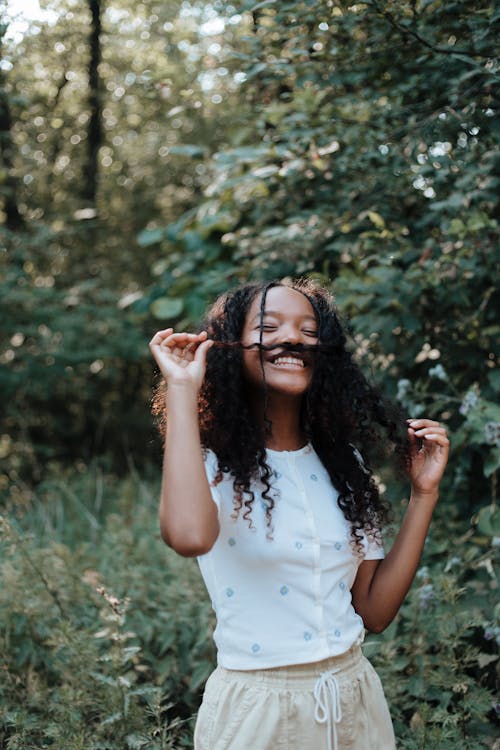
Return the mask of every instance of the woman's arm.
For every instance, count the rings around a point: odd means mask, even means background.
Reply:
[[[412,488],[409,504],[393,546],[384,560],[367,560],[361,563],[351,591],[355,610],[362,618],[367,629],[379,633],[388,626],[397,613],[411,585],[419,564],[424,544],[438,496],[438,487],[448,459],[449,443],[445,430],[436,422],[422,419],[410,421],[409,434],[411,449],[411,459],[410,476]],[[422,440],[422,447],[418,449],[418,439]]]
[[[196,334],[174,334],[171,328],[156,334],[150,343],[151,350],[167,382],[167,426],[164,453],[159,515],[162,539],[182,556],[196,556],[208,552],[216,541],[219,531],[217,508],[212,498],[204,466],[198,420],[198,395],[206,370],[206,355],[213,342],[207,340],[206,333]]]

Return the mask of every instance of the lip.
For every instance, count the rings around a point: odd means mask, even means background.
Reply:
[[[284,370],[290,370],[296,372],[305,371],[308,367],[308,363],[302,355],[288,352],[282,352],[284,353],[277,354],[268,360],[271,365],[277,369]],[[279,362],[279,360],[288,360],[284,361]]]
[[[306,352],[298,352],[287,350],[283,350],[272,354],[268,359],[269,362],[274,365],[281,368],[285,368],[287,364],[275,365],[276,361],[283,358],[290,359],[299,360],[302,364],[302,369],[307,368],[310,363],[310,358]],[[297,365],[290,363],[290,367],[297,369]]]

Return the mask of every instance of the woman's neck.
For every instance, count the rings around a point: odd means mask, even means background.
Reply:
[[[306,440],[301,423],[301,398],[291,397],[271,397],[267,406],[266,420],[271,421],[271,433],[266,436],[266,447],[272,450],[283,451],[297,450],[304,446]],[[253,410],[263,428],[266,429],[263,405],[260,401],[254,404]]]

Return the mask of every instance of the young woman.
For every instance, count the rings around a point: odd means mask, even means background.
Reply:
[[[329,292],[311,281],[246,285],[225,295],[211,308],[200,333],[175,333],[171,328],[157,332],[149,345],[164,378],[153,405],[165,431],[165,447],[159,523],[164,541],[183,556],[197,556],[218,619],[214,636],[218,652],[218,666],[207,683],[195,730],[195,750],[390,750],[396,747],[391,721],[379,678],[360,650],[365,628],[380,633],[394,618],[415,576],[450,448],[444,427],[428,419],[410,419],[401,434],[400,423],[353,362]],[[380,533],[387,514],[367,460],[382,446],[390,449],[406,468],[412,486],[407,512],[391,549],[385,557]]]

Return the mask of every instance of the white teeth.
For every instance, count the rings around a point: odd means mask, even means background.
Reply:
[[[305,363],[299,359],[291,357],[280,357],[274,360],[273,364],[278,366],[283,365],[285,366],[290,365],[299,366],[303,368]]]

